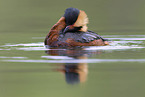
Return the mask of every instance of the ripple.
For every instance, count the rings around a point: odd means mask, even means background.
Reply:
[[[143,43],[145,39],[145,38],[116,38],[117,37],[123,37],[127,36],[136,37],[145,37],[145,35],[107,35],[105,36],[111,37],[107,39],[114,40],[109,44],[111,45],[105,46],[90,46],[85,48],[84,50],[120,50],[135,49],[141,49],[145,48],[143,44]],[[43,42],[40,42],[36,43],[28,43],[12,44],[7,44],[0,47],[2,47],[4,48],[0,48],[0,50],[10,50],[14,49],[16,50],[31,51],[39,51],[54,50],[67,50],[65,49],[50,49],[45,47]],[[43,38],[45,37],[31,37],[35,39]],[[12,47],[8,49],[7,48],[5,49],[4,47]],[[115,38],[113,38],[114,36]]]
[[[40,51],[53,50],[67,50],[65,49],[51,49],[43,47],[25,47],[21,48],[15,48],[18,50],[31,51]]]
[[[31,51],[40,51],[43,50],[41,51],[45,50],[43,51],[47,50],[51,50],[44,47],[24,47],[22,48],[15,48],[18,50]]]
[[[41,58],[54,59],[74,59],[74,58],[66,56],[41,56]]]
[[[11,62],[20,62],[35,63],[104,63],[108,62],[106,63],[111,62],[145,62],[145,59],[74,59],[70,60],[4,60],[2,61]]]
[[[129,37],[127,36],[134,37],[145,37],[145,35],[103,35],[103,37],[127,37],[125,36]]]
[[[0,56],[0,58],[4,58],[17,59],[27,59],[27,57],[12,57]]]
[[[145,38],[109,38],[107,39],[114,40],[145,40]]]
[[[8,46],[6,47],[11,47],[22,46],[26,47],[31,46],[44,46],[44,43],[43,42],[39,42],[37,43],[26,43],[14,44],[9,44],[3,45],[3,47]]]
[[[1,50],[12,50],[10,49],[0,49]]]
[[[104,46],[106,47],[102,46],[97,46],[99,47],[93,46],[95,47],[92,46],[84,49],[85,50],[120,50],[131,49],[135,49],[139,48],[137,49],[141,48],[145,48],[145,47],[141,47],[133,46],[135,47],[127,46]]]

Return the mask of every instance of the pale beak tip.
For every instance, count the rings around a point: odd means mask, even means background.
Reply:
[[[66,26],[66,27],[63,31],[63,33],[65,33],[69,30],[70,26]]]

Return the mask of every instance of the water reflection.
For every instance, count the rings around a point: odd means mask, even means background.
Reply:
[[[63,72],[64,73],[66,82],[69,84],[73,84],[85,82],[87,78],[88,70],[88,64],[86,63],[66,63],[64,64],[59,68],[55,70],[58,70],[56,71]]]
[[[65,79],[68,84],[75,84],[82,83],[86,82],[88,74],[88,63],[85,62],[87,61],[83,61],[80,63],[81,62],[77,63],[66,63],[57,65],[58,68],[55,69],[55,71],[61,72],[65,75]],[[89,56],[95,54],[99,54],[102,52],[98,51],[88,51],[81,49],[75,49],[61,50],[57,50],[54,49],[46,51],[47,54],[53,56],[62,56],[65,60],[65,58],[69,60],[70,59],[79,59],[77,60],[81,59],[85,60],[85,59],[87,60]]]

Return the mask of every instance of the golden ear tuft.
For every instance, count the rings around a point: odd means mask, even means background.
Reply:
[[[88,23],[88,19],[87,15],[84,11],[80,10],[80,12],[78,18],[75,23],[74,26],[78,27],[81,26],[86,26]]]

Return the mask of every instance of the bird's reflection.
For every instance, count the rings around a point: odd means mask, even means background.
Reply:
[[[63,64],[58,65],[57,64],[58,68],[54,70],[60,72],[64,73],[66,81],[69,84],[73,84],[86,82],[88,73],[88,63],[84,62],[78,62],[80,63],[73,62],[75,63],[71,63],[67,62],[69,63],[65,63]],[[53,56],[66,56],[74,58],[71,60],[76,59],[88,59],[88,55],[90,55],[90,52],[80,49],[76,49],[60,50],[53,49],[51,50],[46,51],[47,54]],[[91,52],[91,53],[95,54],[94,53],[96,54],[101,53],[99,51],[97,52]]]

